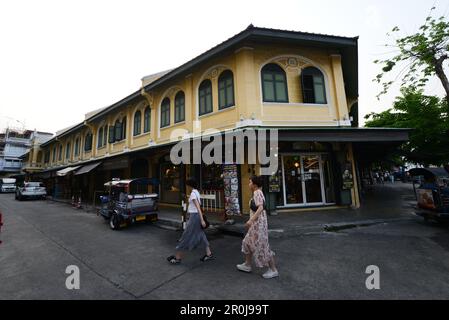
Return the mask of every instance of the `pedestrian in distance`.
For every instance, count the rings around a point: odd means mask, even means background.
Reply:
[[[210,246],[203,228],[206,228],[206,222],[203,216],[200,203],[200,195],[197,189],[197,182],[193,179],[188,179],[186,182],[187,187],[192,188],[189,198],[187,213],[189,217],[184,231],[176,247],[176,251],[175,255],[170,256],[166,259],[172,264],[179,264],[182,260],[184,251],[190,251],[200,246],[205,247],[206,254],[199,260],[203,262],[213,260],[214,257],[210,249]]]
[[[249,182],[249,186],[253,193],[253,196],[250,202],[250,218],[245,225],[248,229],[247,233],[242,242],[242,251],[245,257],[245,262],[237,265],[237,269],[244,272],[252,272],[252,262],[259,268],[268,267],[268,270],[262,276],[267,279],[280,276],[276,267],[274,258],[275,254],[270,248],[268,238],[267,214],[265,208],[265,200],[264,195],[261,189],[262,185],[262,178],[259,176],[252,176]]]

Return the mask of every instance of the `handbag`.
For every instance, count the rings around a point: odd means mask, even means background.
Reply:
[[[207,219],[206,215],[203,214],[203,219],[206,225],[204,228],[201,224],[202,229],[207,229],[210,225],[209,221]]]

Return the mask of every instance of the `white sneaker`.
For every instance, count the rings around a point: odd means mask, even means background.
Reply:
[[[263,278],[268,279],[276,277],[280,276],[279,275],[278,271],[272,271],[271,269],[267,269],[269,270],[263,274]]]
[[[244,272],[251,272],[252,270],[251,266],[246,265],[246,263],[244,263],[236,265],[237,269]]]

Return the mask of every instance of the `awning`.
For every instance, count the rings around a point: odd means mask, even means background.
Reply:
[[[449,177],[449,172],[444,169],[446,168],[414,168],[409,170],[410,175],[413,176],[417,176],[421,175],[427,177],[434,177],[432,176],[439,177]]]
[[[312,128],[290,129],[279,129],[279,141],[306,141],[329,142],[403,142],[408,141],[410,129],[384,128],[359,128],[347,127],[335,128],[329,127],[331,128]]]
[[[90,172],[90,171],[94,169],[102,163],[100,162],[95,162],[97,163],[93,163],[86,165],[85,165],[75,173],[75,175],[79,175]]]
[[[74,167],[68,167],[64,169],[60,170],[56,172],[57,176],[66,176],[68,173],[73,171],[79,168],[81,166],[76,166]]]

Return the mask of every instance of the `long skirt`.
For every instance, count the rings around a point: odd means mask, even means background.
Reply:
[[[251,254],[254,262],[257,267],[261,268],[269,265],[269,263],[275,254],[270,248],[268,238],[268,231],[266,211],[263,211],[255,222],[252,224],[242,242],[242,252],[247,255]]]
[[[186,227],[177,246],[176,245],[176,250],[192,250],[200,246],[206,248],[209,244],[205,233],[201,226],[201,221],[199,213],[189,213],[190,216],[187,222]]]

